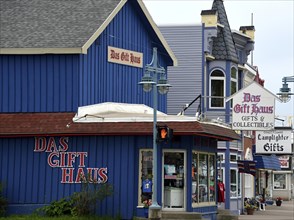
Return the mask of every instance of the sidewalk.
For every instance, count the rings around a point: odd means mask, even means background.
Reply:
[[[271,205],[267,205],[265,211],[255,211],[253,215],[248,215],[247,216],[246,211],[244,215],[240,215],[238,219],[241,220],[293,220],[294,218],[294,200],[290,200],[292,201],[283,201],[281,206]]]

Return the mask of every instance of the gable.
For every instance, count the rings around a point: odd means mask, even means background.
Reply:
[[[48,1],[44,0],[40,1],[36,0],[25,0],[17,4],[13,1],[0,0],[1,5],[0,10],[1,17],[0,22],[0,54],[77,54],[81,53],[86,54],[88,49],[104,30],[126,3],[132,3],[132,5],[139,5],[140,11],[144,17],[146,17],[155,34],[159,39],[168,54],[172,59],[174,65],[177,65],[177,60],[149,13],[142,0],[133,1],[121,0],[82,0],[62,1],[56,0]]]

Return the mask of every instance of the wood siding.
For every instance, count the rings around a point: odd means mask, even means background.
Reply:
[[[167,52],[163,47],[145,16],[142,16],[141,8],[135,3],[128,1],[88,50],[87,54],[59,55],[61,54],[39,55],[0,55],[0,112],[75,112],[79,106],[105,102],[142,103],[152,106],[152,93],[147,93],[143,92],[142,86],[138,85],[142,78],[145,69],[112,63],[108,63],[107,58],[107,47],[112,46],[143,53],[143,67],[147,64],[151,62],[153,47],[158,47],[159,64],[167,69],[167,65],[172,65],[172,61]],[[166,102],[167,96],[158,96],[158,109],[166,113]]]
[[[161,31],[174,53],[178,60],[178,67],[168,67],[169,79],[170,84],[173,86],[168,94],[168,114],[177,114],[181,111],[183,106],[193,101],[198,95],[202,94],[203,62],[203,43],[202,36],[203,34],[201,25],[197,26],[168,26],[160,27]],[[185,113],[185,115],[194,116],[197,110],[199,102],[195,102]]]
[[[61,183],[62,174],[61,167],[52,167],[48,165],[48,157],[51,152],[34,152],[35,138],[29,138],[7,139],[0,139],[0,146],[7,146],[0,148],[0,156],[1,166],[0,179],[4,186],[4,195],[8,200],[10,204],[9,208],[14,209],[11,213],[28,213],[41,206],[63,198],[67,198],[75,192],[81,190],[81,184],[69,183]],[[108,182],[114,187],[114,194],[98,205],[97,213],[104,215],[110,215],[114,216],[120,214],[126,219],[131,219],[134,213],[134,208],[137,203],[136,197],[132,194],[137,194],[137,184],[138,178],[135,177],[137,166],[138,151],[134,145],[136,142],[137,137],[112,137],[114,136],[104,137],[87,136],[83,137],[70,137],[69,139],[67,152],[87,152],[87,156],[85,159],[85,167],[83,168],[86,172],[87,167],[96,168],[107,167]],[[74,173],[74,180],[76,177],[80,158],[76,157],[73,163]],[[60,137],[54,137],[56,143],[58,143]],[[53,160],[59,160],[61,157],[54,156]],[[127,204],[125,201],[126,197],[128,200]],[[49,137],[46,138],[48,144]]]

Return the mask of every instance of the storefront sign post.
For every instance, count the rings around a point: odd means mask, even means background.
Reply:
[[[158,180],[157,167],[157,127],[157,94],[158,96],[157,89],[160,94],[166,94],[171,86],[171,85],[167,84],[165,69],[158,64],[157,48],[153,48],[153,55],[151,63],[146,65],[144,75],[141,82],[138,84],[143,86],[143,90],[146,92],[150,92],[153,87],[153,171],[152,169],[153,175],[153,185],[152,204],[149,208],[149,218],[160,218],[160,212],[161,208],[157,201],[157,191],[158,183],[157,178]],[[152,78],[151,74],[152,72]]]

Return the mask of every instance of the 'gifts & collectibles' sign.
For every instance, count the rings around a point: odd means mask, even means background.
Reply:
[[[257,131],[256,134],[256,153],[259,154],[292,154],[291,143],[291,130],[285,130],[279,129],[281,130],[276,129],[278,130],[266,131]]]
[[[275,102],[275,95],[274,95],[255,82],[252,82],[251,84],[244,88],[238,91],[233,97],[232,118],[233,122],[232,123],[232,129],[237,130],[274,130]]]

